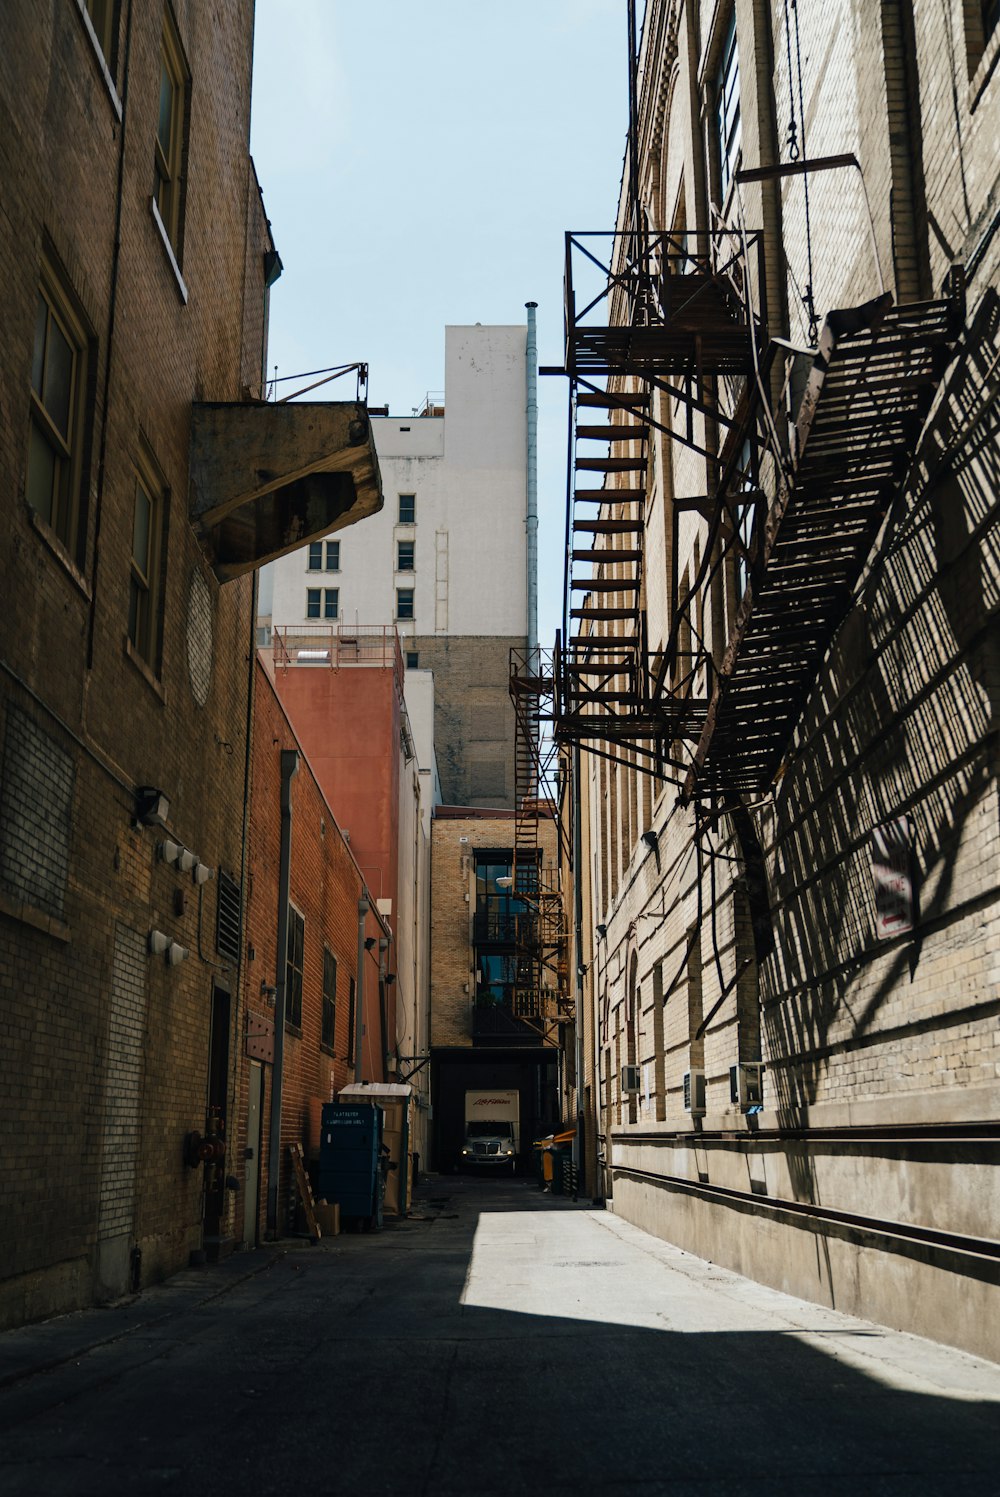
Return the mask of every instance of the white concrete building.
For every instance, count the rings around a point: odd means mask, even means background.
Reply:
[[[286,556],[269,569],[273,627],[293,630],[307,624],[366,625],[396,623],[408,671],[434,672],[434,743],[442,797],[446,803],[511,808],[514,798],[513,755],[514,724],[508,691],[509,649],[525,644],[527,601],[526,532],[526,327],[477,325],[446,328],[445,398],[428,397],[418,415],[378,417],[373,424],[385,499],[383,510],[349,531]]]

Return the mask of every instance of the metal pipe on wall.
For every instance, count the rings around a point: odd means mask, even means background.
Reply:
[[[278,892],[277,949],[276,958],[274,1036],[269,1141],[267,1202],[266,1218],[268,1232],[276,1235],[278,1230],[278,1200],[281,1154],[282,1096],[290,885],[292,818],[292,781],[298,770],[299,755],[297,750],[282,750],[280,757],[281,789],[281,823]]]
[[[526,561],[527,613],[526,623],[528,658],[532,663],[538,648],[538,492],[537,479],[538,457],[538,431],[536,302],[530,301],[525,304],[527,312],[526,369]]]
[[[576,1132],[574,1142],[574,1161],[578,1174],[578,1190],[586,1194],[586,1136],[584,1054],[584,970],[582,945],[583,923],[582,829],[581,821],[580,749],[578,744],[573,746],[572,763],[572,791],[574,915],[575,981],[574,1026],[574,1064],[576,1083]]]
[[[355,1082],[363,1081],[363,1043],[364,1029],[363,1014],[364,992],[365,926],[370,906],[366,890],[358,899],[358,926],[355,1016],[355,1035],[354,1055]]]

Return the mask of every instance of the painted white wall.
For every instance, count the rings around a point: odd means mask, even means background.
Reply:
[[[340,621],[351,625],[396,622],[405,652],[408,639],[421,635],[523,636],[526,628],[525,523],[526,397],[525,326],[473,326],[445,328],[445,415],[372,418],[385,501],[382,511],[339,533],[341,567],[335,572],[310,572],[308,547],[282,558],[268,568],[274,625],[289,627],[305,622],[307,588],[337,589]],[[397,588],[414,589],[414,620],[397,620]],[[415,524],[399,525],[399,494],[415,495]],[[414,543],[414,571],[398,572],[398,542]]]
[[[434,729],[434,676],[432,670],[410,669],[404,675],[404,698],[414,744],[421,783],[421,811],[426,838],[430,839],[432,808],[443,802],[435,748]]]

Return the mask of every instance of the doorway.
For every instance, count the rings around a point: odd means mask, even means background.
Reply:
[[[243,1238],[245,1245],[252,1249],[257,1245],[259,1224],[258,1220],[259,1202],[261,1139],[262,1135],[263,1066],[259,1061],[251,1061],[249,1065],[246,1146],[246,1159]]]

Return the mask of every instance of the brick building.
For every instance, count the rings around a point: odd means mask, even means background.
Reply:
[[[457,1168],[464,1134],[464,1095],[467,1088],[517,1088],[520,1095],[522,1165],[529,1163],[531,1142],[559,1124],[559,1053],[554,1024],[523,1018],[517,1013],[518,962],[523,953],[522,923],[532,918],[532,905],[514,888],[515,813],[456,807],[437,807],[432,828],[430,1057],[434,1106],[432,1162],[442,1172]],[[539,820],[538,842],[546,865],[555,863],[555,825],[551,817]]]
[[[569,306],[588,309],[567,328],[568,369],[576,401],[568,635],[553,684],[559,737],[584,749],[581,774],[583,941],[573,965],[584,969],[594,1037],[582,1078],[603,1177],[616,1211],[682,1246],[789,1291],[997,1356],[1000,1295],[996,1165],[1000,904],[997,392],[1000,256],[1000,26],[995,5],[689,3],[650,0],[636,50],[634,108],[615,237],[570,240]]]
[[[240,1218],[233,1222],[234,1237],[252,1247],[267,1229],[268,1186],[273,1182],[277,1218],[271,1229],[284,1233],[289,1199],[287,1145],[300,1142],[308,1154],[318,1143],[319,1108],[351,1080],[384,1081],[392,1015],[388,1011],[384,969],[380,971],[379,940],[388,933],[372,894],[363,930],[372,947],[365,952],[362,991],[362,1064],[356,1064],[356,1025],[359,900],[370,891],[264,666],[258,657],[254,712],[249,843],[249,886],[246,921],[248,959],[244,966],[243,1010],[237,1108],[240,1132],[236,1153],[242,1185]],[[270,1170],[269,1143],[273,1105],[275,991],[280,976],[285,982],[283,1001],[285,1018],[281,1112],[282,1169],[276,1182]],[[289,925],[281,964],[279,930],[282,781],[290,774]],[[294,756],[294,775],[287,757]]]
[[[273,583],[271,618],[275,627],[293,632],[315,620],[338,622],[345,628],[393,624],[400,636],[406,672],[432,672],[434,683],[434,739],[443,800],[449,804],[510,808],[514,805],[513,712],[508,691],[510,649],[524,647],[527,630],[527,537],[526,533],[528,340],[525,326],[476,326],[445,328],[445,393],[427,396],[413,416],[378,415],[372,425],[386,497],[384,510],[339,542],[303,548],[270,567],[261,592]],[[484,586],[483,557],[489,556],[489,586]]]
[[[184,1159],[187,1136],[217,1130],[215,1186],[234,1168],[231,1122],[241,960],[254,567],[306,538],[376,510],[382,498],[363,405],[273,410],[260,403],[269,289],[280,270],[248,152],[253,7],[211,12],[190,2],[147,7],[82,0],[43,9],[17,0],[4,7],[0,76],[0,236],[6,267],[0,407],[0,477],[5,537],[0,564],[11,627],[0,652],[0,966],[4,997],[5,1081],[0,1109],[8,1147],[0,1171],[0,1324],[82,1305],[165,1275],[226,1234],[233,1207]]]

